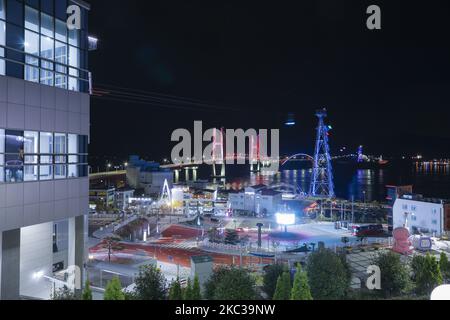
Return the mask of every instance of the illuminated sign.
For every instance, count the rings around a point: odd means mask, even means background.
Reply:
[[[284,226],[291,225],[295,225],[296,221],[296,217],[295,213],[277,213],[276,216],[276,220],[279,225],[286,225]]]

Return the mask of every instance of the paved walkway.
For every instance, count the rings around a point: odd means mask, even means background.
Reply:
[[[112,236],[113,236],[113,232],[119,229],[124,226],[125,226],[139,218],[141,216],[139,216],[135,214],[123,221],[118,224],[113,223],[104,228],[102,228],[98,230],[93,233],[93,238],[102,239]]]

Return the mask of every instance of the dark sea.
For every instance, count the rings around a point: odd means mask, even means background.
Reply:
[[[361,169],[354,166],[340,165],[338,164],[333,167],[335,190],[336,195],[340,198],[360,200],[385,202],[386,197],[386,185],[413,185],[414,193],[420,194],[430,198],[450,199],[450,166],[420,166],[410,163],[397,163],[381,168]],[[244,187],[262,183],[265,184],[287,184],[296,188],[301,192],[307,193],[309,190],[312,169],[308,168],[296,168],[290,167],[273,176],[264,176],[250,173],[249,165],[245,166],[227,166],[227,175],[226,184],[228,188],[239,189]],[[211,173],[211,167],[201,167],[199,173],[199,179],[210,179]]]

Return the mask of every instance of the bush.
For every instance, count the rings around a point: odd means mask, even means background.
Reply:
[[[247,270],[232,267],[230,268],[223,268],[223,267],[216,270],[208,281],[205,286],[206,298],[210,300],[253,300],[256,298],[255,285],[254,279],[252,278]]]
[[[155,266],[147,266],[141,267],[138,275],[135,281],[136,285],[136,290],[135,295],[137,300],[164,300],[166,293],[166,281],[160,270]]]
[[[430,295],[435,288],[443,283],[442,275],[440,270],[440,266],[438,262],[434,256],[428,254],[425,256],[415,256],[412,261],[411,265],[413,272],[413,278],[415,283],[416,289],[416,293],[419,295]]]
[[[345,298],[351,282],[351,272],[345,258],[327,249],[320,249],[309,256],[307,267],[308,278],[312,296],[316,300],[341,300]]]
[[[440,259],[439,263],[442,276],[444,281],[449,281],[450,279],[450,264],[447,256],[446,253],[442,252],[441,251]]]
[[[278,279],[276,289],[273,298],[273,300],[278,300],[285,301],[290,300],[292,288],[291,283],[291,278],[289,272],[284,272]]]
[[[398,296],[403,295],[408,293],[411,288],[411,282],[408,267],[401,262],[400,255],[395,253],[388,251],[390,252],[383,253],[378,256],[372,264],[379,266],[381,273],[381,292],[385,298],[390,298],[394,296]]]
[[[263,290],[267,295],[271,299],[274,295],[277,284],[277,282],[278,278],[282,275],[285,269],[284,265],[278,264],[273,264],[275,265],[271,265],[265,270],[263,282]]]
[[[298,265],[295,277],[291,294],[291,300],[310,300],[314,299],[312,297],[310,288],[307,275],[302,269],[300,265]]]
[[[104,295],[104,300],[109,300],[107,301],[116,300],[125,300],[125,296],[123,292],[122,293],[122,288],[121,283],[118,277],[114,277],[111,281],[109,281],[106,287]]]

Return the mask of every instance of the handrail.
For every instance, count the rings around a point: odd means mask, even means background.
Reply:
[[[78,71],[78,76],[72,75],[69,73],[65,73],[57,71],[55,67],[54,70],[43,67],[41,62],[39,66],[5,57],[0,56],[0,60],[6,61],[12,63],[24,66],[32,67],[42,71],[46,71],[54,73],[54,74],[66,77],[69,79],[75,79],[83,82],[89,85],[88,89],[90,94],[92,94],[92,79],[91,72],[87,70],[81,68],[75,67],[62,63],[32,54],[12,48],[6,46],[0,45],[0,49],[10,50],[29,56],[33,58],[42,60],[46,62],[59,65],[65,68],[74,69]],[[82,77],[82,72],[86,73],[86,78]],[[70,90],[68,86],[64,89]]]
[[[25,52],[18,49],[3,45],[0,45],[0,48],[4,48],[5,49],[14,51],[18,53],[22,53],[29,56],[39,59],[44,60],[51,63],[55,63],[64,66],[84,72],[88,73],[90,71],[82,68],[71,66],[67,64],[60,63],[53,60],[30,53]]]

